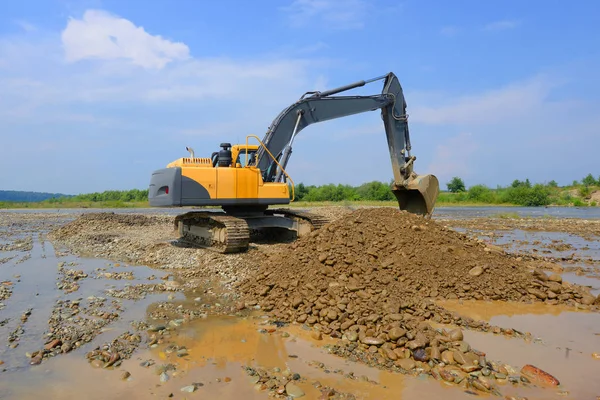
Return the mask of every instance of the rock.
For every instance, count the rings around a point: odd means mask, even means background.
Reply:
[[[453,351],[449,350],[445,350],[447,351],[442,352],[441,357],[442,360],[445,364],[450,365],[455,363]]]
[[[286,393],[293,398],[299,398],[304,396],[305,394],[301,388],[295,384],[291,382],[286,385],[285,390],[286,388]]]
[[[528,291],[529,293],[534,295],[538,298],[542,300],[545,300],[547,297],[546,293],[539,289],[533,288],[529,288]]]
[[[353,331],[349,331],[345,333],[346,337],[349,341],[354,342],[358,339],[358,333]]]
[[[551,386],[558,386],[560,383],[555,377],[544,371],[532,365],[528,364],[521,369],[521,374],[526,375],[530,380],[534,381]]]
[[[429,342],[429,341],[425,335],[421,332],[419,332],[415,337],[415,339],[410,341],[406,344],[406,347],[412,350],[419,348],[423,348],[427,346]]]
[[[600,353],[593,353],[591,354],[592,358],[600,360]]]
[[[435,360],[441,360],[441,355],[439,347],[435,346],[432,346],[431,349],[430,355],[430,359]]]
[[[549,280],[548,276],[544,271],[537,269],[536,268],[533,272],[533,276],[537,279],[544,282]]]
[[[92,367],[96,368],[100,368],[103,367],[104,363],[103,361],[98,359],[93,359],[91,363]]]
[[[406,330],[398,327],[393,327],[388,333],[389,338],[393,341],[395,341],[400,338],[404,336],[406,334]]]
[[[367,336],[363,338],[362,337],[361,342],[364,344],[378,346],[382,345],[384,342],[384,340],[380,338],[376,338]]]
[[[559,284],[562,283],[562,279],[561,275],[557,274],[551,274],[548,278],[549,281],[559,283]]]
[[[449,332],[448,331],[447,337],[453,342],[463,341],[464,337],[463,332],[459,329],[454,329]]]
[[[429,360],[429,356],[428,356],[426,351],[422,348],[417,348],[413,353],[413,358],[417,361],[425,362]]]
[[[180,389],[181,392],[191,393],[196,391],[196,389],[197,389],[195,385],[187,385],[189,386],[185,386]]]
[[[395,365],[407,371],[410,371],[415,368],[415,363],[412,359],[408,358],[404,359],[398,360],[395,362]]]
[[[181,349],[176,352],[176,356],[179,357],[183,357],[188,355],[189,354],[187,349],[183,348],[184,349]]]
[[[293,298],[292,303],[292,307],[297,308],[303,303],[303,302],[302,298],[298,296],[298,297]]]
[[[322,333],[319,331],[314,331],[312,332],[311,333],[311,337],[315,340],[322,340]]]
[[[398,356],[392,349],[387,348],[383,349],[383,350],[386,357],[393,361],[397,360],[398,358]]]
[[[470,275],[475,277],[479,276],[484,272],[482,267],[481,266],[478,266],[474,267],[468,272],[469,274]]]
[[[62,344],[62,341],[59,339],[55,339],[45,345],[43,349],[50,350]]]
[[[167,373],[166,372],[162,372],[160,375],[159,380],[160,378],[160,382],[164,382],[163,383],[168,381],[169,379],[169,377]]]
[[[593,305],[596,299],[594,296],[585,294],[587,295],[583,295],[581,299],[579,300],[581,304],[588,305]]]
[[[123,380],[127,380],[131,375],[128,371],[124,371],[121,376],[122,381]]]

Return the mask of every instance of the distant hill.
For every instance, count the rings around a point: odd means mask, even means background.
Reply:
[[[20,191],[4,190],[0,190],[0,201],[25,202],[38,202],[46,200],[51,198],[66,197],[72,197],[72,195],[68,195],[57,193],[34,192],[28,191]]]

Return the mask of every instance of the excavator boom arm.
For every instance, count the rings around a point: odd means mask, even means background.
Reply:
[[[415,158],[410,155],[411,146],[406,111],[406,103],[400,83],[395,75],[391,72],[386,75],[365,81],[361,81],[338,88],[321,92],[307,92],[301,99],[284,110],[274,119],[263,140],[264,145],[284,169],[291,155],[293,141],[296,135],[307,126],[315,123],[380,109],[384,125],[394,177],[394,184],[392,188],[398,199],[401,208],[420,213],[430,214],[437,196],[439,184],[434,176],[418,177],[413,173],[413,165]],[[265,149],[260,148],[257,154],[256,166],[260,169],[265,182],[277,182],[283,179],[282,171],[266,153]],[[378,80],[385,80],[381,94],[366,96],[332,96],[334,95]],[[422,192],[417,195],[417,200],[424,199],[424,203],[413,209],[409,203],[419,203],[408,197],[415,192]]]

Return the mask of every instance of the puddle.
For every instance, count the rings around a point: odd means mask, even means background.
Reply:
[[[0,361],[0,398],[5,399],[93,399],[122,398],[135,399],[162,398],[269,399],[268,391],[256,391],[243,367],[290,369],[301,376],[298,385],[306,394],[305,399],[316,399],[321,395],[314,382],[353,394],[358,399],[469,399],[488,396],[467,394],[461,388],[428,378],[408,376],[376,369],[329,354],[322,346],[334,340],[312,341],[309,332],[296,325],[281,327],[269,333],[262,330],[273,326],[261,325],[262,318],[209,317],[184,324],[172,332],[170,339],[154,348],[149,348],[143,342],[133,356],[114,370],[92,368],[84,354],[100,345],[111,341],[125,331],[133,332],[131,321],[148,320],[158,302],[165,301],[169,293],[147,295],[141,300],[114,299],[106,294],[107,289],[120,289],[140,283],[156,283],[166,272],[141,266],[119,265],[103,260],[57,255],[50,242],[42,240],[33,228],[26,226],[21,233],[2,236],[4,245],[28,236],[33,237],[33,248],[28,251],[0,251],[0,260],[13,257],[0,265],[0,281],[11,281],[12,296],[3,301],[5,308],[0,310],[0,321],[7,320],[0,328]],[[531,363],[556,376],[563,384],[557,389],[512,388],[508,384],[500,387],[503,394],[514,394],[531,399],[595,399],[600,393],[600,382],[597,378],[600,362],[591,357],[591,353],[600,353],[600,319],[596,313],[578,312],[569,307],[499,302],[445,301],[440,304],[459,313],[497,325],[532,333],[534,340],[530,341],[464,330],[465,340],[475,348],[484,350],[489,360],[498,360],[519,367]],[[65,355],[57,356],[32,367],[24,353],[40,349],[48,332],[48,319],[57,301],[82,299],[83,306],[89,296],[105,296],[108,302],[116,301],[122,311],[117,319],[104,327],[92,341]],[[84,271],[89,277],[79,280],[79,290],[66,294],[56,286],[62,276],[57,265],[65,261],[64,268]],[[561,233],[563,241],[600,260],[598,243]],[[33,309],[16,348],[7,347],[6,337],[20,324],[20,316],[29,308]],[[563,276],[565,280],[576,283],[593,281],[592,290],[599,292],[599,281],[567,271]],[[175,372],[169,371],[170,380],[161,383],[155,367],[169,364],[176,366]],[[509,243],[516,240],[542,240],[527,232],[525,237],[509,234],[501,239]],[[175,304],[186,304],[194,301],[181,293],[175,293],[170,299]],[[167,349],[172,344],[187,348],[189,355],[180,357]],[[202,383],[194,393],[184,393],[180,389],[193,383]],[[130,271],[135,279],[113,279],[116,272],[126,277]],[[558,237],[544,233],[541,237],[549,244]],[[156,363],[147,369],[139,364],[151,359]],[[120,379],[125,371],[131,374],[128,380]]]
[[[168,342],[153,349],[141,349],[115,370],[95,369],[88,364],[81,351],[52,359],[30,370],[27,374],[14,372],[6,374],[0,385],[0,397],[13,399],[56,398],[66,399],[87,398],[91,399],[118,398],[140,399],[157,397],[162,399],[172,394],[172,398],[268,399],[267,391],[256,391],[243,366],[288,369],[302,377],[297,384],[306,394],[306,399],[317,399],[321,392],[313,386],[315,382],[354,394],[357,399],[470,399],[474,396],[438,381],[383,371],[330,355],[321,347],[327,340],[317,342],[310,339],[310,333],[297,326],[287,326],[270,333],[260,333],[261,329],[275,327],[260,325],[261,319],[215,318],[195,321],[180,328]],[[509,306],[494,315],[494,304],[473,303],[455,306],[458,311],[474,310],[472,316],[485,316],[494,323],[543,334],[543,341],[528,343],[520,339],[513,339],[465,330],[465,338],[474,348],[485,349],[489,360],[502,360],[516,366],[531,363],[555,375],[562,382],[559,389],[521,388],[517,391],[507,385],[501,387],[504,394],[514,394],[532,399],[564,399],[593,398],[600,393],[600,384],[596,377],[600,361],[592,359],[590,353],[600,339],[592,333],[600,330],[600,321],[592,313],[576,313],[563,310],[548,314],[537,305],[530,310],[521,305]],[[168,372],[170,379],[166,382],[160,382],[157,366],[171,364],[176,365],[176,372]],[[187,348],[189,355],[182,357],[166,350],[171,343]],[[203,384],[193,393],[183,393],[180,389],[193,383]],[[156,364],[146,369],[139,365],[146,360],[153,360]],[[120,378],[125,370],[132,375],[127,382]],[[352,373],[357,379],[346,378],[347,373]],[[363,381],[362,375],[377,383]],[[562,345],[572,349],[568,354]],[[288,332],[290,337],[283,337],[282,332]]]

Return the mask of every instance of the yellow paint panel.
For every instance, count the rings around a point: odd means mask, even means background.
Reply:
[[[237,176],[237,198],[256,198],[258,195],[258,189],[260,170],[256,168],[236,168]]]
[[[236,186],[237,168],[224,167],[220,167],[215,169],[217,173],[217,198],[222,199],[231,199],[236,198]]]

